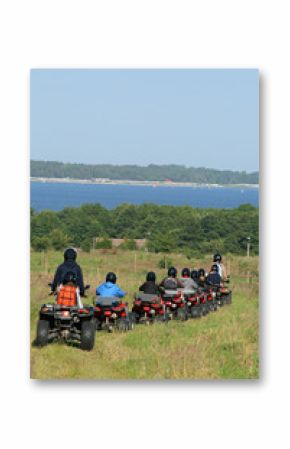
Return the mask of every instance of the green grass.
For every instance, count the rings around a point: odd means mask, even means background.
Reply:
[[[41,379],[242,379],[259,377],[258,325],[259,319],[257,278],[248,282],[247,278],[241,277],[249,272],[257,276],[258,270],[258,257],[247,258],[229,256],[233,293],[233,303],[200,319],[185,322],[171,321],[167,325],[161,324],[150,326],[139,325],[131,332],[109,334],[105,332],[97,332],[95,346],[92,352],[83,352],[77,347],[55,342],[42,349],[33,346],[39,307],[44,302],[49,301],[47,284],[52,278],[56,265],[62,261],[61,255],[53,251],[45,255],[37,253],[31,253],[31,377]],[[91,283],[90,296],[86,302],[92,302],[95,288],[102,280],[107,271],[114,270],[118,274],[120,286],[127,291],[128,302],[132,302],[133,295],[148,270],[156,271],[160,280],[166,271],[158,269],[158,262],[162,256],[143,252],[136,252],[136,268],[134,252],[119,251],[106,253],[100,250],[89,254],[81,253],[78,259],[83,269],[86,283]],[[183,255],[169,255],[180,270],[183,266],[198,267],[202,266],[209,267],[211,261],[210,257],[189,262]]]

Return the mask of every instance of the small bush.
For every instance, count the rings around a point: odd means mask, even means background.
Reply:
[[[167,270],[170,266],[174,265],[173,264],[172,260],[165,256],[163,258],[159,260],[157,266],[158,264],[158,268],[162,269],[166,269],[167,267]]]
[[[126,250],[136,250],[137,248],[135,240],[131,239],[125,239],[125,240],[120,246],[121,249]]]
[[[48,249],[50,246],[50,240],[46,237],[36,237],[32,239],[31,245],[34,250],[38,252],[44,251]]]
[[[100,240],[97,241],[96,246],[97,249],[111,249],[112,247],[112,243],[111,239],[105,237]]]

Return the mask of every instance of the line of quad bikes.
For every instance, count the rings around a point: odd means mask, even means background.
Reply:
[[[140,293],[136,294],[131,310],[123,299],[108,297],[97,298],[93,305],[85,305],[81,308],[76,306],[69,307],[58,304],[57,298],[59,293],[55,293],[56,299],[55,303],[49,303],[43,304],[40,310],[35,345],[42,347],[53,341],[59,340],[78,345],[83,350],[90,351],[94,347],[96,331],[105,330],[109,332],[118,331],[125,332],[133,329],[135,325],[143,323],[147,325],[155,323],[166,323],[174,319],[184,321],[190,318],[196,319],[216,311],[221,307],[232,302],[232,292],[224,284],[205,286],[190,291],[185,289],[171,290],[165,290],[163,294],[155,295]],[[86,289],[91,288],[87,284]]]

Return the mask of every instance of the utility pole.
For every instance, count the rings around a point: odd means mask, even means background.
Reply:
[[[251,238],[249,237],[245,238],[247,239],[247,256],[249,259],[250,255],[250,242]]]

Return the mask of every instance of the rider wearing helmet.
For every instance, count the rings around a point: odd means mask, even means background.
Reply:
[[[80,267],[76,262],[77,254],[76,250],[73,248],[69,248],[64,251],[64,262],[60,265],[58,267],[55,273],[53,281],[51,285],[51,290],[54,292],[60,284],[63,284],[65,280],[68,273],[72,273],[75,278],[75,283],[79,288],[81,297],[83,296],[85,291],[84,286],[82,271]]]
[[[197,282],[199,286],[204,286],[205,280],[206,280],[206,276],[207,274],[203,268],[200,268],[197,272]]]
[[[145,282],[139,287],[139,291],[141,291],[145,293],[146,294],[159,294],[163,292],[164,290],[163,288],[159,286],[156,282],[156,275],[155,273],[151,271],[152,272],[148,272],[146,278],[146,282]]]
[[[189,290],[193,290],[197,288],[198,286],[197,282],[192,278],[191,277],[191,273],[189,269],[190,268],[183,268],[181,274],[182,274],[181,281],[183,282],[184,286],[185,289]]]
[[[215,265],[212,265],[211,270],[206,279],[206,284],[209,285],[220,285],[222,279],[219,273],[219,268],[217,264],[213,264]]]
[[[218,253],[213,256],[213,261],[218,267],[218,272],[221,277],[222,281],[223,280],[227,279],[227,276],[226,269],[223,263],[222,262],[222,258],[221,254]]]
[[[97,296],[106,297],[117,297],[121,298],[125,296],[126,293],[116,284],[117,278],[115,273],[111,272],[108,272],[106,276],[106,281],[96,288],[96,294]]]
[[[161,281],[160,286],[163,287],[168,290],[175,290],[178,288],[184,288],[184,284],[177,278],[177,271],[175,267],[170,267],[168,270],[168,276]]]
[[[196,270],[192,270],[190,274],[191,278],[195,281],[197,280],[198,271]]]

